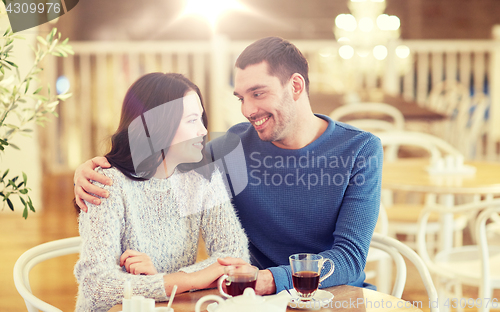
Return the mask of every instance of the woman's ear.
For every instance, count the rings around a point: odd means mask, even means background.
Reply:
[[[293,98],[294,100],[298,100],[303,92],[305,92],[305,80],[303,76],[298,73],[294,73],[291,78],[290,80],[291,82]]]

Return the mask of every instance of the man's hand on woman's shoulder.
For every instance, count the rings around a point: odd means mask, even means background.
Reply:
[[[92,184],[90,180],[96,181],[106,185],[112,185],[112,180],[105,176],[94,171],[95,167],[109,168],[111,166],[105,157],[98,156],[80,165],[76,170],[74,176],[74,191],[76,204],[85,212],[87,212],[88,208],[84,202],[84,200],[92,203],[98,205],[101,203],[100,199],[90,194],[91,193],[106,199],[109,195],[107,191]]]

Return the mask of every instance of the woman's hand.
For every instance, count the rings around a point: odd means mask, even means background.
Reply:
[[[224,275],[224,266],[216,262],[212,264],[206,268],[200,271],[193,273],[193,274],[198,276],[194,277],[198,280],[198,284],[197,288],[201,289],[212,288],[217,287],[217,283],[220,276]]]
[[[191,273],[186,273],[181,271],[169,274],[164,275],[164,284],[167,295],[171,295],[170,294],[174,285],[178,286],[177,292],[180,293],[191,290],[196,289],[200,289],[213,288],[217,287],[217,283],[220,276],[224,275],[224,266],[223,266],[216,262],[205,268],[199,271]]]
[[[130,273],[136,275],[142,274],[147,275],[153,275],[158,273],[151,260],[149,256],[144,253],[128,249],[122,254],[120,258],[120,266],[125,266],[126,270]]]
[[[108,178],[94,171],[95,168],[99,166],[103,168],[108,168],[111,166],[105,157],[95,157],[92,159],[87,161],[79,166],[76,170],[74,176],[74,191],[76,204],[85,212],[87,212],[88,208],[84,202],[85,200],[94,204],[99,205],[100,203],[100,199],[89,194],[90,193],[97,195],[106,199],[109,195],[107,191],[96,186],[90,183],[90,179],[106,185],[112,185],[112,181]]]
[[[226,257],[224,258],[219,258],[217,259],[218,263],[224,266],[235,265],[251,265],[240,258]]]
[[[274,277],[271,272],[272,271],[266,270],[260,270],[258,276],[255,289],[256,294],[260,295],[264,295],[273,294],[276,292],[276,287]],[[227,258],[217,258],[218,263],[224,266],[233,265],[251,265],[239,258],[225,257]]]

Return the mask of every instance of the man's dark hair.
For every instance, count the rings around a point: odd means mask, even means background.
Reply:
[[[260,63],[266,61],[268,65],[268,73],[279,78],[282,85],[285,85],[294,73],[298,73],[304,77],[307,94],[309,91],[308,64],[306,59],[297,47],[288,41],[278,37],[266,37],[255,42],[248,46],[238,57],[235,64],[236,68],[244,69],[248,66]]]

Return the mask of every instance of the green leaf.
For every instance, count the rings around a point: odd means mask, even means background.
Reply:
[[[59,99],[64,101],[65,100],[72,96],[72,93],[67,93],[65,94],[61,94],[57,96]]]
[[[8,184],[10,185],[15,189],[17,189],[17,187],[15,183],[15,181],[9,180]]]
[[[27,219],[28,215],[28,211],[26,205],[23,212],[23,218],[26,219]]]
[[[6,196],[2,193],[4,192],[0,192],[0,196],[4,197]]]
[[[6,140],[0,139],[0,144],[5,145],[9,145],[9,144]]]
[[[63,57],[67,57],[68,55],[64,50],[59,47],[56,47],[57,52],[58,50],[59,56]]]
[[[69,54],[74,55],[74,52],[71,46],[69,45],[63,45],[65,46],[60,46],[58,47],[59,49],[64,51]]]
[[[50,100],[46,97],[39,94],[36,94],[32,96],[34,98],[38,100],[46,102]]]
[[[42,44],[46,46],[48,45],[46,40],[40,36],[37,36],[37,40]]]
[[[18,67],[15,63],[5,60],[7,63],[16,68],[18,68]]]
[[[33,132],[33,130],[29,128],[26,128],[21,130],[23,132],[29,132],[29,133]]]
[[[26,203],[25,200],[21,197],[19,197],[20,200],[25,207],[26,207]]]
[[[17,186],[17,188],[20,188],[24,183],[24,181],[20,182]]]
[[[24,195],[28,193],[28,190],[26,189],[22,189],[18,191],[20,192],[20,193]]]
[[[28,199],[28,204],[29,206],[31,211],[36,212],[34,207],[33,205],[30,197],[28,197],[29,201]]]
[[[7,169],[4,173],[2,177],[2,180],[6,177],[10,169]]]
[[[10,199],[8,198],[6,198],[9,208],[13,211],[14,211],[14,207]]]
[[[48,107],[46,108],[53,109],[59,104],[59,101],[55,101],[50,103],[49,102],[46,106]]]
[[[11,45],[7,47],[3,53],[6,55],[13,49],[13,45]],[[7,62],[14,66],[13,63],[12,63],[8,61]],[[8,42],[7,46],[9,44]]]
[[[23,178],[23,180],[26,186],[27,183],[27,174],[24,172],[22,172]]]
[[[19,177],[20,176],[17,176],[13,178],[12,181],[12,182],[16,182]]]
[[[6,68],[10,70],[12,69],[5,63],[6,62],[0,61],[0,64],[3,66],[1,68],[5,67]]]
[[[11,143],[10,146],[15,149],[18,150],[20,150],[20,148],[16,145]]]
[[[35,92],[34,90],[33,94],[38,94],[42,89],[42,87],[39,87]]]

